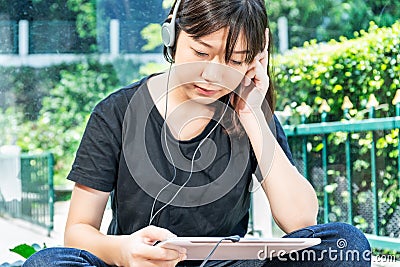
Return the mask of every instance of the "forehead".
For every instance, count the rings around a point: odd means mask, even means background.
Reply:
[[[219,30],[209,34],[198,37],[194,37],[190,35],[183,31],[183,33],[186,37],[191,39],[205,46],[210,45],[214,48],[225,48],[229,32],[229,28],[223,28]],[[242,50],[246,50],[246,42],[244,33],[241,31],[237,39],[235,46],[235,50],[242,51]]]

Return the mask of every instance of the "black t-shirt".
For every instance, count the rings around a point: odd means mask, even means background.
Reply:
[[[130,234],[148,225],[153,204],[154,208],[152,224],[165,228],[180,236],[214,236],[245,235],[247,231],[250,196],[249,188],[253,173],[258,171],[256,159],[247,135],[240,138],[231,136],[223,129],[232,109],[228,108],[222,119],[216,114],[199,135],[190,140],[177,141],[168,130],[163,128],[164,120],[158,111],[148,90],[145,78],[112,94],[99,103],[94,109],[90,117],[68,179],[91,188],[106,192],[111,192],[111,199],[113,218],[108,230],[108,234]],[[277,140],[292,163],[292,157],[282,128],[274,115]],[[192,158],[201,141],[202,143],[195,157],[192,164]]]

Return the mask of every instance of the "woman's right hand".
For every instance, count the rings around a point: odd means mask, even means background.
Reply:
[[[170,246],[167,248],[152,245],[157,241],[161,241],[177,236],[166,229],[154,226],[148,226],[128,236],[123,236],[121,242],[121,259],[120,266],[131,267],[172,267],[177,265],[177,263],[186,259],[186,249],[178,246]]]

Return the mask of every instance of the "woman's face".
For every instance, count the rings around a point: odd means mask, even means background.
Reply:
[[[225,51],[228,29],[224,28],[218,31],[202,37],[198,39],[191,37],[183,31],[180,32],[176,45],[177,45],[174,59],[176,64],[175,69],[175,74],[178,80],[179,86],[176,88],[183,99],[188,100],[192,100],[204,104],[209,104],[221,97],[229,93],[236,88],[242,80],[250,65],[244,62],[246,55],[246,48],[242,33],[239,37],[229,62],[225,62]]]

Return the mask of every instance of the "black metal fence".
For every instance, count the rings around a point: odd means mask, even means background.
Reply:
[[[23,219],[32,223],[43,227],[47,229],[49,234],[53,228],[54,208],[53,166],[53,155],[50,153],[45,153],[37,155],[22,154],[20,158],[20,176],[15,178],[20,180],[21,193],[15,197],[6,199],[3,196],[7,190],[11,190],[6,183],[2,183],[1,186],[0,205],[0,213],[6,214],[13,217]]]
[[[320,108],[321,116],[321,123],[307,123],[304,114],[302,114],[302,124],[296,125],[284,125],[284,129],[289,141],[296,165],[299,170],[313,185],[319,197],[320,205],[320,213],[317,220],[321,223],[340,221],[347,222],[356,226],[366,233],[373,247],[384,249],[394,249],[400,252],[400,144],[399,140],[400,118],[400,90],[393,101],[396,117],[375,118],[375,111],[376,105],[369,105],[369,118],[361,120],[349,119],[348,108],[344,106],[344,121],[327,122],[326,118],[330,109],[326,104]]]

